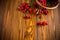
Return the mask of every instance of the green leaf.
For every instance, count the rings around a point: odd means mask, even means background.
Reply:
[[[29,13],[29,11],[26,12]]]

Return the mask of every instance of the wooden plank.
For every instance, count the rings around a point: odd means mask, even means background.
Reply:
[[[10,36],[10,39],[8,39],[6,38],[6,40],[14,40],[15,39],[18,40],[18,33],[17,32],[18,32],[18,29],[17,29],[18,28],[17,20],[15,19],[16,18],[16,13],[14,14],[14,12],[16,12],[16,5],[14,6],[14,1],[13,0],[11,1],[10,6],[9,8],[12,8],[8,10],[8,13],[5,14],[5,16],[7,16],[7,17],[5,17],[6,18],[6,21],[5,21],[5,27],[6,27],[6,35],[8,37],[9,35],[12,35]],[[10,1],[9,1],[10,2]],[[17,1],[16,2],[17,2]],[[14,17],[15,17],[15,18]],[[9,34],[10,33],[10,34]],[[9,34],[9,35],[8,34]]]
[[[26,36],[27,37],[23,36],[25,37],[24,40],[36,40],[36,36],[35,38],[36,34],[36,30],[35,32],[36,28],[36,14],[35,16],[32,14],[28,13],[24,15],[28,15],[32,18],[28,19],[25,19],[25,24],[26,22],[25,26],[26,28],[25,29],[25,33],[24,33]],[[29,3],[29,0],[26,0],[27,3]],[[27,33],[26,35],[27,30],[29,32],[30,30],[30,33]],[[34,19],[34,20],[33,21],[33,19]],[[28,36],[28,34],[29,34],[29,35]]]
[[[24,23],[23,18],[23,13],[22,12],[17,10],[20,0],[16,1],[18,0],[14,0],[12,4],[13,4],[13,8],[12,6],[13,11],[12,24],[12,31],[11,32],[12,40],[23,40],[23,31],[22,33],[23,29],[22,31],[23,25],[23,21]]]
[[[28,32],[29,30],[32,31],[28,34],[30,35],[26,34],[27,36],[26,40],[36,40],[36,16],[34,17],[33,18],[34,15],[31,16],[30,14],[31,18],[32,19],[26,19],[26,25],[25,34],[27,30]],[[35,20],[33,20],[34,18]]]
[[[4,19],[3,25],[4,25],[2,29],[2,36],[1,40],[9,40],[10,36],[9,38],[10,34],[10,33],[6,28],[6,22],[5,24],[6,18],[5,17],[7,17],[6,14],[8,13],[9,3],[8,1],[4,1],[6,5],[5,4],[5,8],[4,13],[5,11],[3,18],[4,16]],[[7,24],[7,26],[8,26],[8,25]],[[9,29],[9,28],[8,27],[8,29]],[[7,33],[6,34],[6,32],[7,32]],[[9,36],[8,37],[8,35],[9,35]]]
[[[24,30],[23,32],[24,26],[23,24],[25,24],[23,17],[24,16],[23,12],[19,11],[18,10],[18,15],[17,15],[19,19],[19,26],[18,24],[19,28],[19,32],[20,30],[19,35],[19,40],[23,40],[24,36],[23,37],[24,33]],[[21,4],[23,0],[19,0],[19,4],[17,5],[20,5]]]
[[[54,35],[55,35],[54,31],[55,33],[55,28],[54,19],[54,15],[53,10],[49,10],[49,15],[47,19],[49,23],[48,27],[49,29],[49,38],[50,40],[54,40]],[[48,18],[49,18],[49,19],[48,20]]]
[[[60,19],[59,16],[59,12],[57,11],[59,11],[57,7],[54,11],[54,15],[55,27],[55,40],[60,40],[59,35],[60,37],[59,33],[60,35],[60,30],[59,32],[60,28],[59,19]]]

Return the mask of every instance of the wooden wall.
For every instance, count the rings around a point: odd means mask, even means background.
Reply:
[[[30,13],[26,14],[26,15],[30,15],[31,17],[31,19],[24,19],[23,17],[25,14],[22,12],[17,10],[17,8],[21,2],[25,1],[29,1],[27,0],[1,0],[0,3],[0,40],[59,40],[59,37],[56,35],[59,35],[57,32],[58,29],[56,28],[59,27],[59,23],[58,25],[59,20],[57,19],[59,19],[58,12],[57,10],[59,9],[49,10],[49,14],[47,16],[43,15],[44,17],[49,23],[47,26],[37,26],[36,22],[40,21],[38,17],[39,16],[28,14]],[[26,30],[29,30],[31,27],[31,34],[30,32],[31,36],[27,35],[29,37],[24,36],[26,35]]]

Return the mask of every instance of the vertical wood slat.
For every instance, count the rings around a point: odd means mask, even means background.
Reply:
[[[6,25],[5,21],[3,24],[4,26],[2,29],[2,36],[1,40],[8,40],[10,35],[10,34],[6,28],[5,24]],[[8,1],[4,1],[6,5],[5,6],[5,10],[3,11],[5,11],[4,17],[8,15],[5,15],[6,14],[7,14],[9,6],[9,2]],[[6,36],[6,31],[8,34]],[[3,19],[6,21],[6,18]],[[9,37],[8,35],[9,33]],[[7,26],[8,26],[8,25],[7,24]]]
[[[18,36],[19,38],[18,29],[18,20],[17,16],[18,18],[17,14],[17,10],[16,10],[18,3],[17,5],[18,1],[17,0],[13,0],[13,1],[12,5],[13,3],[12,10],[13,8],[13,13],[10,15],[13,15],[12,20],[12,29],[11,33],[12,37],[12,40],[18,40],[19,39]]]
[[[55,37],[54,35],[55,39],[55,40],[59,40],[60,39],[59,36],[60,36],[59,33],[60,32],[59,29],[60,29],[59,22],[59,16],[58,9],[57,7],[54,11],[54,15],[55,27]]]
[[[49,10],[49,13],[50,17],[49,15],[47,19],[49,23],[48,27],[49,29],[49,38],[50,40],[54,40],[54,39],[55,32],[54,34],[55,30],[54,18],[54,12],[53,14],[54,11],[53,10]],[[49,19],[48,20],[48,18],[49,18]]]
[[[23,17],[23,16],[20,16],[18,17],[18,15],[17,15],[17,10],[16,10],[18,5],[18,1],[15,0],[15,1],[11,0],[10,9],[8,10],[8,15],[7,14],[5,16],[7,15],[7,19],[5,24],[5,27],[6,27],[6,36],[9,36],[7,35],[8,34],[8,31],[10,33],[11,30],[11,34],[10,35],[11,35],[11,38],[9,39],[6,38],[6,40],[10,40],[11,39],[11,40],[19,40],[19,33],[20,31],[19,31],[20,29],[19,28],[20,28],[20,26],[18,26],[18,24],[19,23],[18,20],[20,21],[20,20],[22,20],[23,23],[23,20],[19,18],[19,17]],[[21,15],[23,15],[22,13]],[[10,20],[11,17],[11,20]],[[9,30],[8,27],[9,27]],[[22,39],[20,38],[22,40],[23,38]],[[10,24],[10,23],[12,23]],[[12,28],[10,29],[10,28]],[[5,39],[3,38],[3,39]],[[8,3],[7,3],[8,4]],[[7,9],[7,8],[6,9]],[[20,13],[19,13],[20,14]],[[5,17],[6,18],[6,17]],[[19,18],[19,19],[18,19]],[[22,26],[21,26],[22,27]],[[21,34],[20,34],[21,35]],[[22,36],[21,36],[22,37]]]
[[[20,2],[19,1],[21,0],[19,0],[17,1],[17,0],[12,1],[15,3],[13,3],[14,6],[13,7],[14,9],[13,9],[14,11],[13,11],[13,19],[12,19],[12,40],[23,40],[23,30],[22,29],[23,29],[23,25],[24,23],[23,23],[25,21],[23,20],[23,13],[22,12],[19,12],[19,11],[17,12],[17,8]],[[18,15],[19,13],[20,15]],[[14,2],[15,1],[15,2]],[[19,3],[18,3],[19,2]]]
[[[35,16],[29,13],[28,13],[24,15],[28,15],[32,18],[28,19],[25,19],[25,24],[26,22],[25,27],[26,27],[25,30],[24,35],[25,33],[24,38],[26,40],[36,40],[35,36],[36,34],[36,30],[35,32],[36,28],[36,23],[35,25],[36,21],[36,14]],[[27,30],[28,32],[30,30],[32,32],[29,33],[30,35],[25,34]],[[26,1],[28,4],[30,0],[26,0]],[[25,35],[27,36],[29,37],[25,37]],[[33,19],[34,19],[34,20],[33,21]],[[31,37],[31,35],[32,35],[32,36]]]

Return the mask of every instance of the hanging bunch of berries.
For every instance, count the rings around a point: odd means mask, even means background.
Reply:
[[[43,26],[48,25],[48,22],[44,21],[42,22],[37,22],[37,25],[45,25]]]
[[[39,17],[41,20],[42,18],[41,14],[42,15],[43,14],[47,15],[48,14],[48,10],[42,7],[39,7],[37,3],[38,2],[33,2],[33,4],[34,8],[33,8],[28,4],[30,3],[23,2],[22,3],[18,8],[20,11],[23,11],[23,13],[27,13],[27,10],[30,14],[34,13],[36,15],[41,15]],[[45,21],[42,22],[37,22],[37,25],[47,25],[49,23]],[[40,3],[45,6],[46,6],[46,0],[40,0]],[[26,15],[25,14],[24,19],[30,19],[30,16]]]
[[[47,10],[44,8],[40,7],[40,10],[39,15],[40,13],[39,19],[42,20],[42,21],[37,22],[37,25],[48,25],[48,22],[44,20],[43,19],[43,18],[42,14],[47,15],[48,14],[48,10]]]
[[[26,19],[30,19],[30,16],[26,15],[23,17]]]
[[[22,6],[21,4],[18,8],[19,10],[25,12],[23,13],[27,12],[27,11],[29,7],[27,3],[26,2],[22,2]]]

